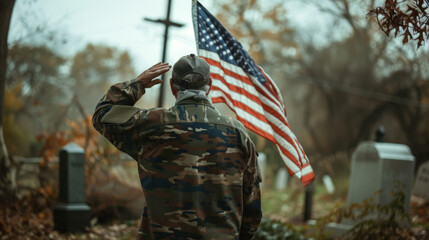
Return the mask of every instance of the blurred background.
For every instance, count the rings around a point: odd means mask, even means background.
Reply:
[[[21,222],[10,233],[33,223],[40,227],[38,235],[60,237],[52,232],[52,214],[47,209],[55,204],[58,193],[58,152],[66,143],[75,142],[85,150],[85,195],[91,210],[92,233],[95,239],[103,239],[122,233],[133,239],[140,212],[141,193],[135,161],[117,150],[92,128],[91,117],[96,105],[111,84],[132,79],[143,71],[161,60],[164,37],[164,25],[144,20],[144,18],[164,19],[167,9],[167,1],[127,0],[60,1],[48,0],[17,0],[14,7],[9,32],[3,127],[5,142],[13,164],[18,199],[27,201],[28,209],[19,209],[21,216],[9,216],[7,221]],[[429,50],[427,44],[418,48],[416,42],[403,43],[403,38],[387,37],[380,29],[375,18],[366,16],[369,10],[381,5],[385,1],[365,0],[200,0],[202,4],[238,39],[253,58],[275,80],[283,95],[290,125],[309,158],[315,173],[312,219],[326,214],[334,207],[345,203],[349,184],[351,155],[361,141],[374,140],[377,128],[385,132],[383,141],[408,145],[415,157],[415,168],[429,160]],[[284,167],[273,144],[252,133],[258,150],[264,158],[263,203],[264,217],[296,224],[302,223],[305,189],[297,179],[288,177],[281,171]],[[167,61],[173,65],[181,56],[196,52],[191,13],[191,0],[173,0],[170,19],[185,26],[170,28],[167,55]],[[150,90],[136,105],[147,108],[157,106],[159,89],[158,85]],[[164,107],[172,106],[175,102],[166,89]],[[323,176],[329,176],[332,185],[323,181]],[[103,233],[114,232],[107,237]]]

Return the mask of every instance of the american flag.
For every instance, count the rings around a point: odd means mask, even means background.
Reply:
[[[221,24],[213,15],[198,2],[193,0],[193,22],[197,47],[198,55],[206,60],[211,68],[212,88],[210,94],[213,103],[226,103],[235,113],[238,120],[242,122],[244,126],[275,144],[290,175],[296,175],[305,186],[314,180],[314,174],[307,157],[297,139],[291,130],[286,117],[286,112],[281,93],[274,82],[262,68],[255,63],[242,46]]]

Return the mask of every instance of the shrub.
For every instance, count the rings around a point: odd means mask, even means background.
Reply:
[[[401,188],[400,184],[398,183],[394,191],[391,192],[392,200],[386,204],[377,204],[374,202],[374,198],[365,199],[360,203],[356,203],[346,207],[335,207],[325,216],[318,219],[316,225],[318,230],[317,235],[318,240],[326,238],[324,231],[326,225],[331,222],[340,222],[344,219],[350,219],[356,222],[352,229],[346,232],[341,238],[348,239],[401,239],[409,239],[417,237],[410,228],[411,224],[410,218],[404,208],[405,202],[405,195]]]
[[[254,239],[257,240],[303,240],[307,239],[296,229],[292,225],[276,220],[272,220],[267,218],[263,218],[260,225],[258,230],[255,235]]]

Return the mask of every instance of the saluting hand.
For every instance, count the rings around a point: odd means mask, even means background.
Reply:
[[[155,78],[170,70],[171,66],[167,63],[162,63],[160,62],[146,70],[137,77],[137,81],[138,80],[142,81],[145,88],[150,88],[157,84],[161,83],[162,81],[161,79],[157,78]]]

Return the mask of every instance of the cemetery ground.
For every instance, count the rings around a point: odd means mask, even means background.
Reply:
[[[134,163],[128,161],[120,164],[111,164],[109,173],[101,171],[96,174],[100,176],[104,174],[104,178],[97,181],[87,176],[87,183],[97,184],[99,188],[110,188],[105,192],[97,192],[99,198],[92,196],[96,193],[86,191],[86,197],[92,209],[92,215],[90,225],[84,233],[62,233],[54,230],[53,210],[58,201],[58,187],[55,183],[57,181],[53,172],[48,173],[50,180],[43,186],[39,185],[42,181],[39,175],[34,175],[19,183],[23,184],[20,199],[7,208],[1,207],[0,230],[0,239],[117,239],[135,239],[137,231],[138,218],[127,210],[135,210],[132,204],[126,204],[126,196],[120,196],[114,186],[118,186],[124,190],[128,186],[130,190],[139,190],[139,186],[132,183],[138,181],[137,174]],[[297,179],[289,177],[289,182],[286,188],[282,190],[276,189],[273,182],[276,179],[268,174],[262,190],[264,218],[255,239],[326,239],[320,230],[324,228],[320,224],[312,225],[306,224],[303,220],[303,213],[305,193],[305,189]],[[335,190],[332,194],[328,192],[321,179],[316,179],[314,186],[314,195],[311,219],[323,219],[333,210],[345,207],[349,182],[348,176],[345,171],[336,175],[334,180]],[[393,229],[390,234],[381,239],[429,239],[429,203],[412,196],[410,219],[412,224],[408,227]],[[102,182],[116,183],[112,185],[99,185]],[[118,203],[109,206],[108,202]]]

